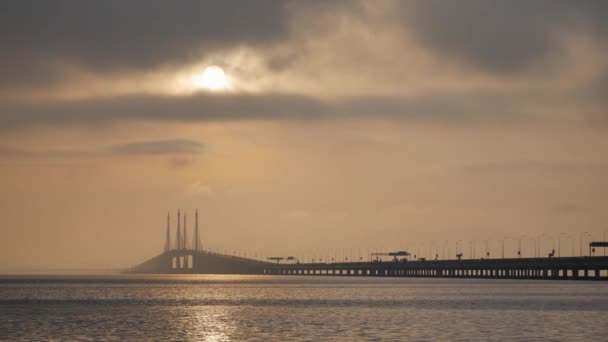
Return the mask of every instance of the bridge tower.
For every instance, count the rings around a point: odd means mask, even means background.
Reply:
[[[194,250],[197,251],[199,250],[199,238],[198,219],[198,211],[199,210],[195,209],[195,227],[194,246]],[[202,247],[201,245],[200,247]]]
[[[186,212],[184,212],[183,223],[184,223],[183,234],[183,238],[182,249],[186,250],[188,247],[187,240],[188,242],[187,235],[187,222],[186,217],[187,219]]]
[[[177,250],[180,250],[182,245],[181,238],[181,214],[179,209],[178,208],[177,219],[177,240],[176,242]],[[177,264],[178,268],[182,269],[181,258],[178,257],[177,260],[178,260]]]
[[[187,250],[188,246],[187,245],[188,238],[187,240],[187,217],[186,212],[184,212],[184,216],[183,221],[184,219],[183,239],[182,249],[185,250]],[[188,258],[189,259],[188,255],[185,255],[184,258],[184,268],[188,270],[189,262]]]
[[[171,250],[171,246],[170,229],[170,215],[168,212],[167,217],[166,236],[165,246],[164,248],[165,252]]]

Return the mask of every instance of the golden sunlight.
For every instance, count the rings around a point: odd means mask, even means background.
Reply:
[[[229,85],[229,81],[224,72],[223,69],[217,66],[208,66],[202,74],[196,75],[192,78],[193,85],[197,88],[202,88],[207,89],[213,91],[217,91],[227,89]]]

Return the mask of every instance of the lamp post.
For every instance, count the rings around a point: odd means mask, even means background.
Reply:
[[[447,254],[449,260],[450,258],[450,248],[449,241],[446,240],[445,243],[447,247]]]
[[[588,233],[584,235],[584,237],[589,238],[589,242],[592,242],[593,240],[593,235],[590,233]],[[589,248],[589,252],[588,256],[591,257],[592,255],[592,249],[590,245]]]
[[[555,250],[555,241],[554,237],[551,236],[546,234],[541,234],[538,238],[538,244],[539,256],[541,256],[541,251],[540,253],[542,240],[543,237],[548,238],[550,238],[552,241],[552,252],[556,251]]]
[[[534,244],[534,256],[537,257],[538,257],[539,253],[539,238],[530,237],[530,238]]]
[[[489,258],[490,254],[488,246],[488,240],[485,240],[485,257]]]
[[[470,258],[473,259],[475,258],[475,251],[474,244],[474,240],[470,240],[469,242],[470,246]]]
[[[534,252],[533,256],[536,257],[537,255],[537,238],[536,238],[532,236],[528,236],[527,239],[524,239],[524,243],[527,240],[531,241],[533,244],[534,250]]]
[[[558,257],[561,257],[561,240],[562,236],[566,236],[567,237],[568,235],[564,233],[561,233],[558,237]]]
[[[526,235],[523,235],[518,238],[518,249],[517,253],[519,258],[521,258],[522,251],[522,247],[521,243],[522,239],[526,237]]]
[[[582,258],[583,255],[582,246],[583,245],[582,240],[584,235],[589,234],[586,231],[579,234],[579,254]]]
[[[501,241],[502,257],[503,259],[505,256],[505,241],[508,240],[513,240],[514,242],[517,241],[517,238],[509,237],[505,236]]]

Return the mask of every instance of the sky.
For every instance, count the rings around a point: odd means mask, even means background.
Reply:
[[[504,244],[506,257],[514,256],[521,243],[523,255],[545,254],[559,247],[562,255],[579,254],[580,244],[603,239],[608,229],[608,39],[607,1],[522,1],[518,0],[406,1],[100,1],[96,2],[8,0],[0,6],[0,273],[33,270],[123,268],[162,253],[168,211],[174,230],[177,208],[187,213],[191,232],[197,207],[204,249],[251,256],[354,257],[379,249],[454,256],[456,249],[479,257],[487,247],[496,258]],[[224,73],[217,79],[204,76],[210,66]]]

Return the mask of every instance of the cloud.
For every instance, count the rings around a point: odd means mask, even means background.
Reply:
[[[200,142],[186,139],[176,139],[172,140],[145,141],[121,144],[113,146],[109,149],[109,153],[116,155],[165,155],[188,154],[200,154],[203,150],[203,146]]]
[[[45,2],[25,0],[5,3],[0,14],[0,40],[2,47],[0,58],[0,89],[58,82],[65,77],[65,66],[77,67],[100,74],[156,70],[161,66],[187,65],[218,53],[243,47],[257,48],[256,53],[263,56],[271,72],[279,72],[291,67],[294,60],[300,58],[310,41],[321,41],[347,25],[347,30],[366,30],[380,39],[395,26],[403,28],[402,38],[413,36],[418,43],[432,51],[439,59],[447,62],[458,59],[492,71],[505,72],[520,71],[530,64],[560,50],[560,37],[564,32],[585,30],[604,38],[608,31],[608,25],[602,14],[607,12],[608,6],[604,1],[541,0],[536,2],[467,0],[457,2],[436,0],[406,1],[386,1],[371,6],[364,1],[344,1],[336,2],[259,0],[244,2],[235,0],[183,1],[174,4],[159,0],[136,0],[127,2],[112,0],[90,3],[68,0]],[[281,54],[273,54],[267,47],[280,47]],[[349,42],[342,42],[339,48],[348,48]],[[393,46],[404,44],[397,37]],[[371,45],[366,40],[356,44]]]
[[[604,1],[539,1],[532,4],[518,1],[390,1],[372,6],[360,1],[347,1],[338,3],[259,1],[246,3],[229,1],[188,1],[170,5],[161,1],[105,2],[86,4],[61,0],[53,3],[10,2],[0,14],[0,38],[6,48],[0,56],[0,86],[18,87],[20,82],[37,82],[39,78],[62,78],[62,71],[52,67],[58,61],[83,67],[102,78],[84,76],[68,86],[10,92],[0,101],[0,133],[40,126],[93,125],[130,121],[192,123],[247,120],[296,120],[307,121],[328,119],[379,118],[449,122],[492,121],[509,122],[525,120],[541,115],[545,118],[559,117],[555,112],[565,103],[577,107],[565,115],[585,119],[593,114],[580,108],[579,104],[595,104],[594,112],[605,113],[605,77],[587,86],[585,77],[575,80],[561,70],[514,77],[504,74],[520,72],[559,50],[563,32],[586,30],[602,38],[608,31],[602,16]],[[142,75],[106,76],[106,72],[141,71],[171,75],[195,60],[223,51],[226,59],[234,58],[235,77],[259,86],[256,93],[205,94],[197,93],[191,96],[151,95],[154,91],[139,85],[171,82],[162,77],[151,82]],[[65,100],[74,89],[90,89],[78,100]],[[244,58],[232,50],[242,48],[252,55]],[[170,72],[159,65],[171,65]]]
[[[0,146],[0,156],[6,157],[10,157],[23,156],[28,155],[28,153],[29,152],[18,149],[10,147],[4,146]]]
[[[108,147],[88,150],[80,150],[76,149],[72,150],[27,150],[4,146],[0,146],[0,157],[27,158],[67,157],[83,157],[110,156],[141,156],[164,155],[195,155],[204,152],[204,145],[197,141],[185,139],[170,139],[168,140],[142,141],[117,144]]]
[[[0,157],[19,158],[33,158],[56,157],[88,157],[97,155],[101,154],[100,151],[76,150],[32,150],[16,148],[8,146],[0,146]]]
[[[587,106],[596,107],[598,111],[604,117],[601,117],[603,123],[608,122],[608,111],[605,109],[608,108],[608,86],[608,69],[596,76],[592,81],[580,88],[575,90],[573,95],[579,98],[580,102]]]
[[[539,0],[532,3],[521,1],[464,0],[459,2],[437,0],[387,1],[371,6],[363,1],[346,1],[336,2],[259,0],[243,2],[235,0],[181,1],[175,4],[160,0],[104,1],[91,3],[69,0],[46,2],[26,0],[4,2],[0,17],[0,40],[2,47],[0,58],[0,89],[57,82],[65,76],[64,66],[75,66],[99,74],[155,70],[160,66],[186,65],[222,51],[243,47],[259,47],[256,52],[265,56],[269,70],[278,72],[290,67],[293,61],[299,58],[308,43],[298,38],[320,41],[346,25],[355,30],[366,29],[373,35],[383,35],[395,25],[404,29],[403,37],[413,36],[422,46],[428,48],[444,61],[458,59],[492,71],[505,72],[520,71],[530,64],[560,50],[560,35],[569,31],[585,30],[604,38],[608,32],[608,24],[603,15],[608,11],[608,4],[604,1]],[[282,46],[281,54],[267,54],[269,47]],[[376,13],[381,11],[379,23],[369,21]],[[393,45],[404,43],[397,39]],[[348,47],[348,41],[339,47]],[[370,42],[360,41],[365,46]]]
[[[38,126],[94,125],[115,123],[129,121],[192,123],[227,121],[260,120],[298,120],[302,121],[368,118],[389,118],[401,120],[418,120],[451,122],[519,120],[527,114],[523,108],[527,101],[511,101],[518,94],[486,93],[476,93],[455,95],[443,94],[414,98],[406,98],[386,96],[371,96],[349,97],[328,100],[305,96],[275,93],[263,94],[240,94],[212,95],[204,94],[185,97],[163,96],[127,96],[115,98],[91,99],[87,100],[38,102],[0,105],[0,130],[20,129]]]
[[[247,2],[228,0],[215,0],[205,1],[187,0],[176,3],[157,0],[136,0],[127,2],[114,0],[87,3],[79,1],[65,0],[46,2],[24,0],[4,2],[0,14],[0,40],[2,47],[0,58],[0,87],[13,86],[20,83],[51,82],[62,76],[55,68],[55,64],[72,64],[100,71],[144,70],[163,64],[179,63],[200,58],[213,51],[232,46],[266,44],[287,35],[286,10],[287,2],[272,0],[262,0]]]
[[[579,1],[552,0],[544,1],[508,1],[468,0],[460,1],[425,0],[417,1],[397,2],[399,8],[398,15],[404,27],[424,46],[430,48],[445,59],[455,58],[490,71],[504,73],[522,72],[529,66],[559,52],[561,35],[569,31],[589,31],[604,39],[608,33],[608,23],[605,19],[605,15],[608,11],[608,2],[588,0]]]

